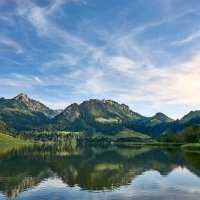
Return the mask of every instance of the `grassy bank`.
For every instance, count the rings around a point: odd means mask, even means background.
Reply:
[[[31,144],[31,142],[27,141],[17,138],[11,136],[3,133],[0,133],[0,154],[3,154],[8,152],[14,149],[17,149],[23,147],[23,146]]]
[[[188,144],[182,145],[181,149],[184,151],[191,152],[199,152],[200,154],[200,143],[190,143],[192,144]]]
[[[135,147],[139,146],[137,147],[149,146],[153,147],[166,148],[177,148],[181,147],[182,144],[176,143],[164,143],[158,142],[154,141],[156,142],[151,142],[135,143],[127,142],[126,144],[125,142],[123,143],[124,142],[119,143],[119,142],[114,144],[118,145],[116,146],[127,147]]]

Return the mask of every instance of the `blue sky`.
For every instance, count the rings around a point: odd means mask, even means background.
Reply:
[[[73,102],[80,102],[89,98],[110,99],[127,104],[135,111],[148,116],[161,111],[176,119],[191,110],[200,110],[200,0],[194,0],[64,0],[0,0],[0,95],[6,97],[11,97],[22,92],[42,101],[52,108],[63,108]]]

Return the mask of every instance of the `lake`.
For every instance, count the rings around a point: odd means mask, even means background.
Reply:
[[[139,200],[176,200],[199,200],[200,196],[200,154],[182,152],[178,149],[163,149],[146,147],[140,148],[96,147],[89,147],[85,148],[77,147],[49,146],[36,146],[10,152],[6,154],[0,154],[0,200],[16,199],[17,200],[80,200],[130,200],[136,199]]]

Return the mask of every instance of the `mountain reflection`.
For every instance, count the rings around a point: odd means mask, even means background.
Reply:
[[[0,192],[11,198],[15,198],[22,192],[30,189],[38,185],[49,178],[57,178],[62,180],[62,182],[71,187],[78,186],[83,190],[92,191],[111,191],[120,187],[121,186],[129,185],[136,177],[150,170],[155,170],[164,176],[168,174],[173,170],[180,167],[185,167],[195,174],[200,176],[200,159],[198,155],[192,154],[185,154],[176,149],[172,150],[167,150],[147,147],[141,148],[119,148],[115,147],[105,148],[71,148],[56,146],[34,146],[36,147],[26,148],[19,151],[14,151],[6,155],[0,157]]]

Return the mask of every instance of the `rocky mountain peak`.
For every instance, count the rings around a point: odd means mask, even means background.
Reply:
[[[160,112],[159,112],[155,114],[155,117],[168,117],[166,115]]]
[[[180,122],[182,123],[186,123],[192,120],[196,120],[200,118],[200,110],[195,110],[197,111],[191,111],[187,114],[181,118]]]
[[[152,118],[154,118],[161,121],[165,122],[169,122],[174,120],[170,118],[166,115],[160,112],[156,113]]]
[[[21,93],[20,94],[13,98],[13,100],[15,100],[24,105],[25,105],[28,110],[34,112],[40,112],[42,113],[48,117],[52,118],[53,117],[58,114],[57,111],[55,111],[49,108],[42,103],[33,99],[29,98],[27,94]]]
[[[21,93],[19,94],[15,97],[12,99],[16,100],[26,102],[30,100],[30,99],[27,94]]]
[[[80,113],[79,106],[77,103],[72,103],[74,104],[69,105],[66,109],[57,116],[56,115],[56,120],[62,119],[63,118],[71,122],[73,122],[80,117]]]

